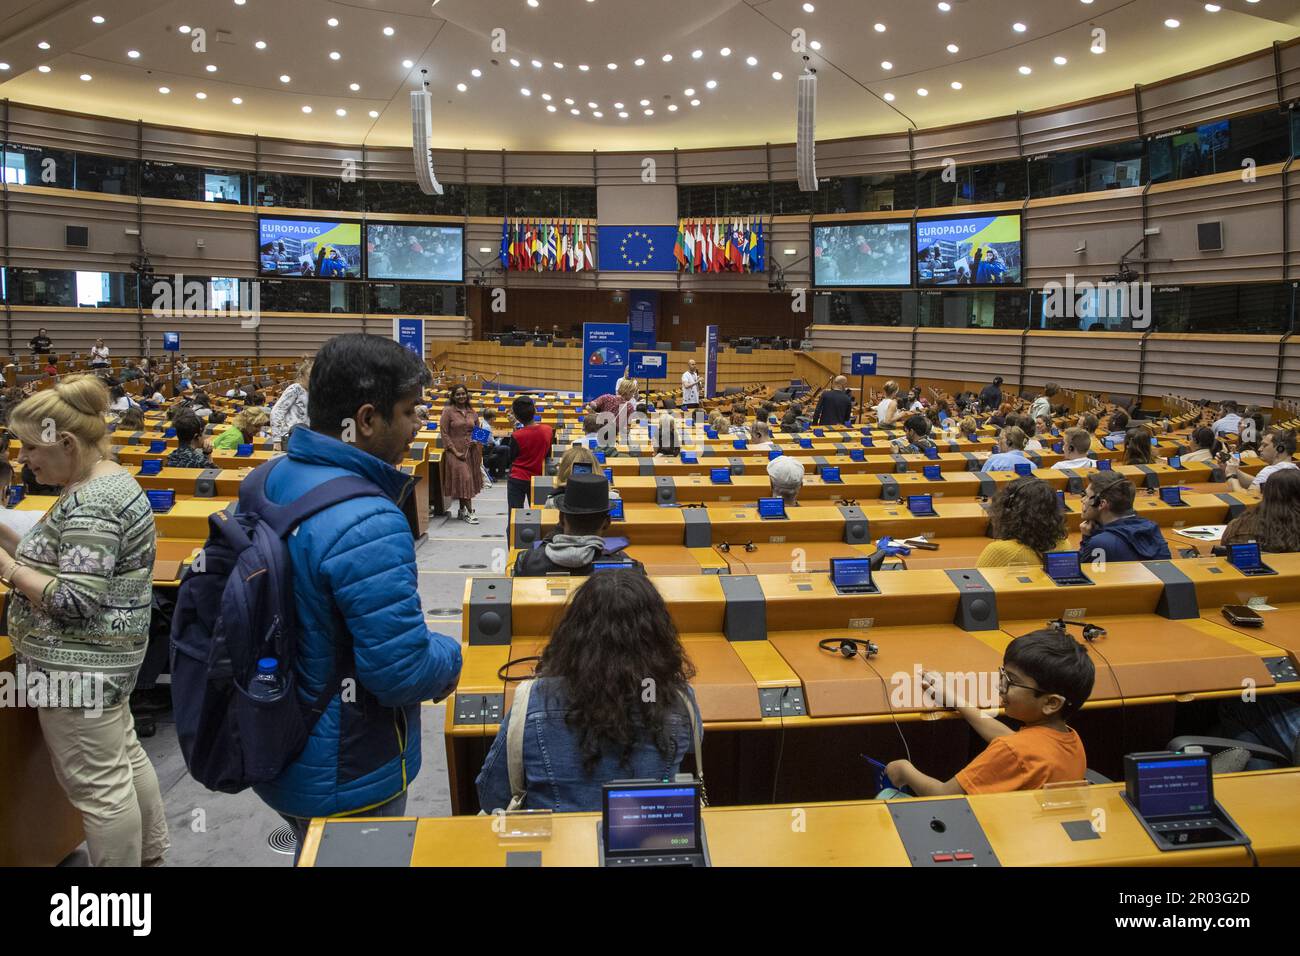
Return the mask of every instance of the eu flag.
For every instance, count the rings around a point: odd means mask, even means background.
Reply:
[[[674,248],[677,238],[677,226],[598,226],[598,266],[601,271],[642,272],[676,272],[679,265],[674,255]]]

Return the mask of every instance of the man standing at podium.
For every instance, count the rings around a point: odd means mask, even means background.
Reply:
[[[683,374],[681,379],[682,385],[682,408],[687,411],[700,407],[700,385],[701,377],[697,369],[697,362],[693,359],[689,359],[687,369]]]

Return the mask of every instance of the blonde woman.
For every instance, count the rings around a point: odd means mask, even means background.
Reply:
[[[891,380],[885,383],[883,397],[876,407],[877,423],[881,427],[894,425],[904,414],[900,409],[900,405],[897,398],[899,387],[897,383]]]
[[[145,654],[149,631],[156,526],[148,500],[130,473],[110,459],[105,419],[109,392],[95,375],[75,375],[19,404],[9,415],[9,430],[22,442],[18,462],[27,465],[40,483],[62,487],[62,494],[39,522],[20,538],[11,529],[0,527],[0,581],[13,592],[7,626],[18,660],[29,672],[43,674],[51,693],[37,711],[57,780],[82,816],[91,863],[96,866],[160,865],[168,844],[165,815],[156,774],[138,741],[128,701]]]
[[[312,359],[308,358],[299,365],[295,381],[286,387],[275,403],[270,414],[270,437],[282,450],[291,430],[298,425],[309,425],[308,411],[308,387],[312,365]]]
[[[546,507],[556,507],[559,502],[563,500],[565,487],[576,466],[585,466],[591,474],[603,475],[603,470],[593,451],[583,445],[573,445],[565,453],[557,466],[552,492],[546,502]],[[610,498],[615,499],[620,496],[611,486]]]
[[[259,431],[270,423],[270,417],[264,407],[257,406],[246,408],[234,416],[229,427],[216,436],[213,442],[214,452],[219,451],[235,452],[239,445],[251,443],[256,437]]]

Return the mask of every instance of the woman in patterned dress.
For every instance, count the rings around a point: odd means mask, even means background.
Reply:
[[[478,413],[471,407],[469,392],[465,385],[457,385],[451,391],[449,404],[442,411],[439,426],[439,433],[442,439],[443,453],[441,461],[442,492],[445,497],[459,500],[459,511],[457,518],[471,524],[478,524],[479,520],[473,509],[473,499],[483,488],[482,445],[473,439],[472,433],[478,426]]]
[[[22,442],[18,461],[29,467],[39,482],[63,489],[56,503],[21,539],[9,528],[0,528],[0,582],[13,593],[8,620],[10,638],[29,687],[45,689],[34,701],[56,777],[73,805],[81,812],[92,866],[160,865],[168,845],[167,826],[156,774],[138,741],[128,701],[145,653],[149,633],[155,529],[151,506],[132,474],[111,459],[104,417],[108,409],[108,389],[96,375],[74,375],[20,403],[9,415],[9,429]]]

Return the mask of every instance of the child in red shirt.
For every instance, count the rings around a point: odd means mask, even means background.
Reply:
[[[516,428],[509,440],[512,456],[512,462],[507,485],[508,508],[512,510],[525,507],[531,500],[531,479],[544,473],[545,463],[554,439],[553,429],[547,425],[533,422],[537,411],[532,397],[521,396],[514,399],[511,408],[512,414],[521,427]]]

